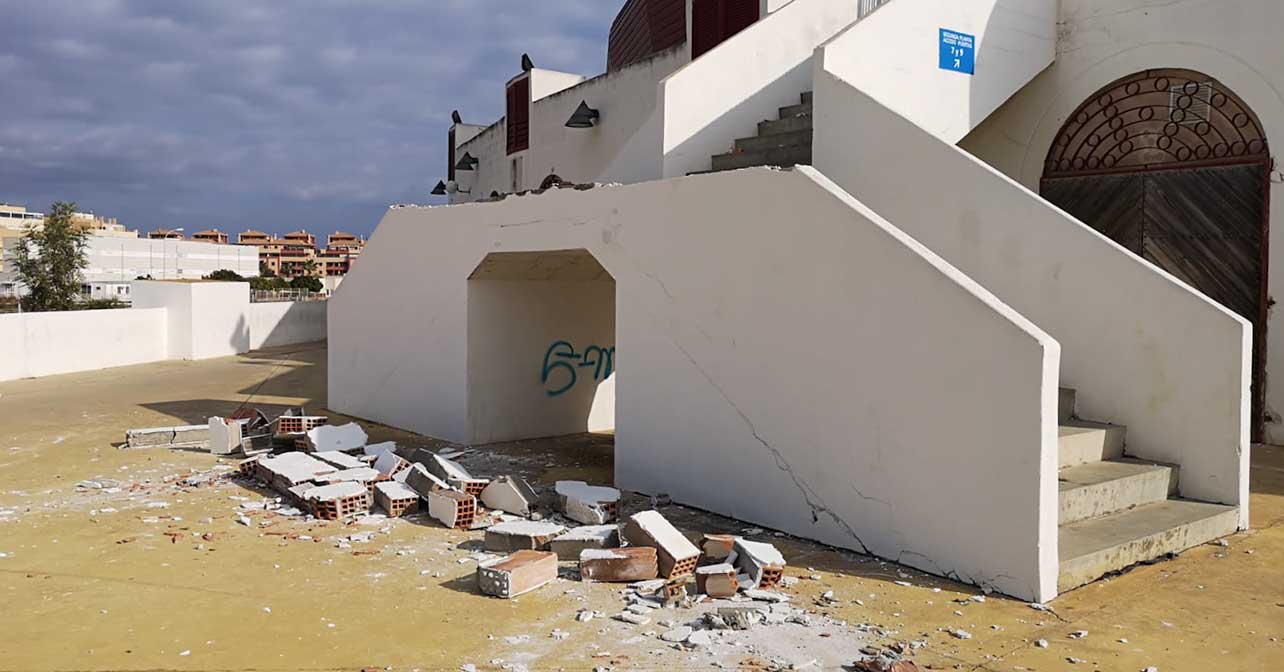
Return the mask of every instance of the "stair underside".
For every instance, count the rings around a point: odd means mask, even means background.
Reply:
[[[1236,507],[1176,499],[1168,499],[1105,516],[1061,526],[1059,538],[1060,565],[1058,591],[1064,592],[1091,582],[1109,573],[1171,553],[1176,553],[1234,533],[1238,526],[1238,511]]]

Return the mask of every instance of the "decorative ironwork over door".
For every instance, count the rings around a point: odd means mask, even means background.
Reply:
[[[1187,70],[1153,70],[1125,78],[1096,93],[1071,116],[1054,142],[1045,166],[1041,195],[1085,223],[1254,323],[1253,434],[1260,439],[1264,404],[1263,375],[1265,359],[1268,193],[1269,150],[1258,119],[1237,96],[1209,77]]]

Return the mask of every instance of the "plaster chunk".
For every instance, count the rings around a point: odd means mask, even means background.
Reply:
[[[614,488],[589,485],[582,481],[558,481],[555,486],[556,497],[559,510],[570,519],[588,525],[601,525],[614,521],[618,514],[618,503],[621,497],[620,491]]]
[[[533,489],[525,480],[508,476],[504,476],[492,482],[479,494],[483,503],[487,508],[500,510],[515,515],[528,516],[533,512],[538,501],[538,497]]]
[[[545,550],[548,546],[549,542],[565,532],[566,528],[555,523],[527,521],[514,521],[494,525],[488,528],[485,535],[485,547],[487,551],[508,552],[523,550]]]
[[[346,425],[321,425],[306,432],[308,446],[312,452],[318,452],[341,451],[346,452],[362,449],[366,444],[369,435],[356,423],[350,423]]]
[[[312,454],[314,458],[342,470],[363,468],[367,466],[364,462],[343,452],[333,451],[326,451]]]
[[[368,456],[381,456],[386,453],[393,452],[397,449],[397,445],[395,442],[390,441],[381,443],[366,445],[363,450],[364,454]]]
[[[597,549],[618,548],[621,543],[619,528],[615,525],[598,525],[575,528],[552,540],[549,545],[549,550],[555,552],[560,560],[567,561],[578,560],[583,551],[589,549]]]

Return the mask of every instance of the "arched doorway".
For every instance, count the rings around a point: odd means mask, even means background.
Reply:
[[[1267,141],[1257,117],[1238,96],[1211,77],[1187,69],[1148,70],[1122,79],[1102,89],[1077,109],[1059,132],[1048,155],[1040,190],[1043,197],[1122,245],[1254,323],[1254,352],[1251,426],[1254,440],[1260,440],[1263,427],[1265,342],[1267,307],[1267,261],[1270,158]]]

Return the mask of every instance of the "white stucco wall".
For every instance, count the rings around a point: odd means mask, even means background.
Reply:
[[[0,315],[0,381],[99,369],[157,361],[166,358],[166,311],[162,309],[125,309]]]
[[[1187,68],[1214,77],[1239,95],[1255,111],[1276,151],[1284,141],[1284,83],[1278,26],[1284,25],[1284,5],[1274,0],[1238,0],[1232,3],[1206,2],[1157,3],[1140,0],[1062,0],[1058,49],[1055,63],[1001,108],[961,143],[962,147],[1037,193],[1045,159],[1058,131],[1076,108],[1098,90],[1125,76],[1153,68]],[[1268,322],[1266,399],[1268,440],[1284,444],[1284,356],[1284,325],[1273,311]],[[1284,175],[1277,171],[1271,185],[1269,269],[1284,269],[1284,186]],[[1268,286],[1271,297],[1284,296],[1284,272],[1271,273]]]
[[[736,138],[754,136],[759,121],[776,118],[779,107],[798,104],[800,94],[812,88],[811,58],[816,47],[859,18],[859,3],[827,0],[794,0],[719,45],[663,80],[660,93],[662,173],[666,178],[709,169],[712,155],[727,152]]]
[[[1055,337],[1062,345],[1061,378],[1065,386],[1078,389],[1078,408],[1083,417],[1127,426],[1128,453],[1181,466],[1180,492],[1184,497],[1241,506],[1241,525],[1247,525],[1248,454],[1247,417],[1251,333],[1242,320],[1047,203],[987,165],[899,115],[864,92],[866,69],[845,70],[853,61],[844,54],[879,17],[895,16],[898,5],[933,4],[936,0],[897,0],[822,50],[817,63],[815,166],[839,185],[968,274]],[[884,92],[877,76],[870,89]]]
[[[479,160],[477,168],[471,171],[456,170],[456,182],[461,190],[473,192],[469,194],[461,193],[451,195],[448,200],[452,203],[464,203],[487,197],[493,192],[505,193],[510,191],[511,184],[510,163],[506,154],[507,129],[505,120],[501,120],[483,130],[470,140],[461,144],[457,151],[457,160],[466,152]]]
[[[300,302],[250,303],[247,309],[249,328],[248,348],[252,350],[325,340],[327,333],[327,312],[328,302],[324,301]]]
[[[867,94],[944,141],[954,144],[1053,61],[1056,38],[1057,1],[1049,0],[893,0],[838,37],[824,50],[827,68],[859,86]],[[969,75],[940,68],[940,29],[976,36],[975,75]],[[845,123],[860,123],[853,118]]]
[[[587,77],[583,75],[536,68],[531,71],[529,76],[531,81],[530,88],[531,103],[537,101],[583,82]]]
[[[656,149],[661,141],[656,105],[659,81],[689,61],[688,50],[683,46],[593,79],[538,101],[532,106],[531,125],[531,147],[527,156],[526,170],[527,186],[535,188],[551,173],[577,183],[611,182],[632,183],[660,178],[659,156]],[[569,129],[565,124],[582,100],[601,113],[598,125],[590,129]]]
[[[249,283],[223,282],[183,282],[135,281],[132,285],[133,304],[135,308],[152,308],[163,307],[168,310],[168,358],[196,360],[233,355],[250,350],[249,301]]]
[[[1027,598],[1048,599],[1055,591],[1057,343],[966,277],[808,168],[787,171],[759,169],[579,192],[563,190],[467,206],[391,209],[373,236],[358,266],[331,301],[328,401],[332,409],[457,442],[477,440],[470,418],[484,401],[468,368],[473,359],[468,278],[489,253],[587,249],[614,278],[619,366],[616,388],[616,484],[639,492],[668,492],[678,501],[835,545],[862,550]],[[512,315],[490,326],[506,344],[530,326]],[[427,281],[412,286],[394,280],[407,267],[428,269]],[[525,403],[541,409],[549,397],[534,386]],[[548,333],[527,350],[542,357]],[[524,369],[532,379],[541,373],[540,360]]]
[[[596,380],[597,367],[580,367],[589,348],[611,349],[615,348],[615,284],[611,281],[473,279],[468,282],[468,338],[470,414],[473,442],[482,443],[580,433],[590,430],[589,419],[600,384],[605,381],[605,363],[601,371],[603,380]],[[593,350],[593,361],[615,357]],[[547,382],[541,375],[546,365],[550,368]]]

